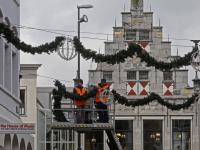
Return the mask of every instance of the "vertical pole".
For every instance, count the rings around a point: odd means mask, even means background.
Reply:
[[[153,23],[151,23],[151,40],[153,44],[152,34],[153,32]]]
[[[80,21],[79,23],[80,15],[80,8],[78,8],[78,38],[80,42]],[[78,51],[78,81],[80,78],[80,54]],[[78,134],[78,150],[81,150],[81,135],[79,131]]]
[[[46,150],[46,109],[45,112],[45,118],[44,116],[45,120],[45,150]]]
[[[78,38],[80,42],[80,21],[79,23],[80,15],[80,8],[78,8]],[[78,51],[78,81],[80,78],[80,54]]]

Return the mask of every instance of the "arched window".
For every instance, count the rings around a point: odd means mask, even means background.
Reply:
[[[16,27],[14,25],[12,28],[16,36],[18,36],[18,32]]]
[[[9,20],[8,17],[5,17],[5,18],[6,23],[9,27],[11,24]]]
[[[5,134],[4,141],[4,147],[0,147],[0,150],[10,150],[11,148],[11,139],[10,134]]]
[[[29,141],[27,148],[27,150],[32,150],[32,147],[30,142]]]
[[[0,11],[0,23],[3,22],[3,14],[1,8]]]
[[[20,144],[20,150],[25,150],[26,149],[25,146],[25,142],[23,138],[22,137]]]
[[[19,148],[18,143],[18,139],[16,133],[13,138],[12,145],[12,150],[18,150],[18,146]]]

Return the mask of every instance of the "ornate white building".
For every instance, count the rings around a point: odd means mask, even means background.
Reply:
[[[123,148],[130,150],[199,150],[199,130],[197,108],[197,104],[192,105],[188,110],[172,111],[164,107],[157,102],[153,102],[148,105],[136,107],[135,108],[122,106],[119,103],[116,107],[116,132]],[[140,59],[135,56],[132,58],[127,58],[125,63],[111,65],[104,63],[97,64],[96,70],[89,70],[89,84],[98,84],[102,78],[106,79],[111,89],[114,89],[123,96],[126,96],[131,102],[137,99],[141,99],[149,95],[150,92],[154,92],[160,95],[163,99],[172,103],[178,104],[182,103],[193,94],[194,90],[188,86],[188,70],[178,68],[163,72],[152,67],[146,67],[145,63],[140,61]],[[161,61],[169,62],[180,56],[171,56],[171,41],[163,41],[162,34],[163,36],[163,26],[154,26],[153,21],[153,12],[143,12],[143,0],[131,0],[130,12],[122,12],[122,26],[118,27],[113,27],[113,42],[105,42],[105,54],[114,54],[121,50],[126,49],[130,43],[139,43],[144,51],[148,52],[153,57]],[[101,137],[105,136],[99,144],[105,144],[106,137],[103,132]],[[103,147],[107,150],[106,146]]]

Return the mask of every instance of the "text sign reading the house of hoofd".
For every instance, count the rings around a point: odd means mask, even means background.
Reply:
[[[16,124],[10,123],[0,123],[0,134],[5,133],[11,133],[16,134],[14,133],[19,134],[35,134],[35,124],[33,123],[23,123],[19,124],[21,123]]]

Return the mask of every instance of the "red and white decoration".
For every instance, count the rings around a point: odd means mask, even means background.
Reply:
[[[148,42],[140,42],[140,45],[143,49],[143,53],[148,52],[149,54],[150,50],[150,43]]]
[[[140,94],[138,95],[142,96],[149,95],[149,82],[139,82],[139,90]]]
[[[150,50],[150,42],[140,42],[139,44],[142,48],[143,49],[143,53],[148,52],[149,54]],[[130,43],[134,43],[135,45],[135,42],[127,42],[126,48],[128,48],[128,46]]]
[[[111,92],[113,89],[113,83],[107,83],[108,87],[109,86]]]
[[[137,82],[127,82],[127,95],[129,96],[133,96],[137,95]]]
[[[173,96],[173,83],[163,83],[163,95],[166,96]]]

